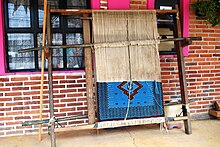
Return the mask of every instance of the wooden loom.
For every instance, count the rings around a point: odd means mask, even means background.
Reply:
[[[91,31],[90,23],[91,17],[93,10],[84,10],[62,9],[49,9],[48,7],[47,14],[45,20],[48,22],[46,23],[47,29],[47,42],[48,42],[47,46],[43,46],[42,48],[38,48],[37,50],[45,49],[46,48],[48,52],[48,70],[49,88],[50,110],[50,114],[51,120],[47,120],[50,124],[51,143],[52,147],[56,146],[55,136],[54,132],[57,132],[71,130],[81,130],[85,129],[104,128],[127,126],[155,123],[160,123],[165,121],[165,117],[149,118],[137,119],[133,119],[125,121],[124,120],[100,122],[96,123],[95,118],[95,113],[93,95],[93,89],[92,54],[92,48],[93,46],[90,33]],[[55,122],[53,119],[54,115],[53,106],[53,95],[52,72],[52,50],[50,49],[56,48],[60,48],[80,47],[84,47],[85,64],[86,80],[86,88],[88,107],[88,125],[84,126],[75,127],[69,128],[60,128],[54,129]],[[52,46],[50,16],[50,14],[69,15],[80,15],[83,22],[83,33],[84,45],[76,45]],[[177,50],[177,54],[179,74],[181,93],[182,102],[183,106],[183,115],[184,117],[180,120],[184,120],[185,132],[187,135],[192,133],[190,121],[189,117],[189,113],[186,108],[188,104],[188,99],[186,81],[185,74],[184,61],[184,57],[182,51],[183,47],[190,44],[192,40],[200,40],[200,38],[182,38],[181,31],[178,9],[175,10],[157,10],[156,13],[159,14],[171,14],[176,16],[175,26],[178,33],[174,36],[178,38],[171,39],[171,41],[175,41],[175,46]],[[32,51],[37,49],[26,49],[25,51]],[[38,123],[42,125],[42,122]],[[130,9],[126,11],[131,11]]]

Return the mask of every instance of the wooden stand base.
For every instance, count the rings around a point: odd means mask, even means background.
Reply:
[[[215,109],[210,109],[209,112],[209,114],[218,118],[220,118],[220,111],[214,110]]]

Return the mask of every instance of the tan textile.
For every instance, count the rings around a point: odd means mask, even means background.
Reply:
[[[95,54],[95,58],[96,74],[97,82],[109,82],[132,81],[140,81],[153,80],[160,81],[160,70],[158,48],[158,36],[156,20],[156,12],[147,10],[141,11],[101,11],[93,11],[93,30]],[[99,43],[106,43],[107,45],[100,46]]]

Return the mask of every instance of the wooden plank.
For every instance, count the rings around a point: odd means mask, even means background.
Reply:
[[[93,95],[93,80],[92,63],[92,52],[91,48],[84,48],[84,57],[85,65],[86,83],[86,93],[87,97],[88,115],[88,123],[90,124],[94,124],[95,122],[95,109]],[[90,20],[83,20],[83,35],[84,43],[91,43],[90,26]],[[89,16],[85,14],[84,17],[85,17]]]
[[[122,127],[127,126],[132,126],[139,125],[152,124],[161,123],[165,122],[165,117],[154,117],[150,118],[142,118],[136,119],[120,120],[106,121],[98,122],[96,123],[95,128],[99,129],[110,128]]]
[[[220,101],[215,101],[214,104],[215,110],[220,110]]]
[[[51,9],[50,12],[53,13],[60,13],[62,15],[82,15],[87,14],[89,16],[86,16],[86,17],[90,16],[88,14],[90,14],[94,11],[90,9]],[[154,10],[158,13],[156,14],[173,14],[177,12],[177,10]],[[97,11],[106,11],[110,12],[113,11],[111,12],[120,11],[128,11],[132,12],[137,11],[141,12],[142,11],[153,11],[151,10],[94,10]]]
[[[40,112],[39,112],[40,114],[39,119],[42,120],[43,103],[43,95],[44,79],[44,65],[45,53],[43,49],[42,51],[42,55],[41,59],[42,57],[41,70],[41,82],[40,97]],[[47,0],[44,0],[44,15],[43,28],[42,43],[43,48],[46,44],[46,29],[47,21],[46,23],[47,17]],[[38,140],[41,141],[42,139],[42,124],[40,124],[39,127],[39,131]]]
[[[186,108],[186,106],[188,103],[187,82],[186,84],[185,70],[184,55],[183,56],[182,46],[180,41],[176,41],[178,42],[175,42],[175,46],[177,50],[177,55],[178,67],[179,75],[180,87],[182,103],[185,104],[182,108],[183,110],[183,116],[191,117],[190,116],[190,115]],[[176,6],[177,13],[176,14],[176,26],[175,28],[177,33],[175,37],[180,38],[182,37],[181,30],[180,20],[179,15],[178,6]],[[191,123],[190,124],[190,119],[186,119],[188,120],[184,120],[185,132],[187,134],[192,134]]]
[[[215,109],[210,109],[209,112],[209,114],[218,118],[220,118],[220,111],[214,110]]]
[[[174,121],[186,120],[189,119],[188,116],[184,116],[180,117],[174,117]]]
[[[53,50],[49,49],[47,49],[48,55],[48,79],[49,83],[48,81],[49,93],[49,103],[50,117],[51,119],[54,115],[54,109],[53,92],[53,71],[52,73],[53,63],[52,54]],[[50,11],[49,13],[50,7],[48,4],[48,11],[46,12],[47,14],[47,42],[49,46],[52,44],[51,26],[50,15]],[[56,138],[54,130],[55,126],[55,123],[51,123],[53,124],[50,127],[50,133],[51,147],[56,147]]]
[[[63,15],[76,15],[91,14],[92,12],[92,10],[90,9],[51,9],[50,12],[53,13],[61,13]]]
[[[59,132],[74,131],[78,131],[87,130],[91,130],[95,129],[94,126],[94,124],[90,124],[92,125],[86,125],[71,127],[57,128],[55,128],[55,132]]]

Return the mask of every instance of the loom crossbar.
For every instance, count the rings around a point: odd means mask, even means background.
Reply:
[[[31,48],[23,49],[18,50],[19,53],[21,53],[35,51],[42,50],[46,48],[52,49],[69,48],[85,48],[97,46],[108,47],[112,47],[117,46],[115,47],[126,45],[142,45],[138,43],[142,41],[145,42],[142,40],[138,40],[140,41],[135,41],[117,42],[107,43],[91,44],[78,44],[62,45],[54,45],[42,47]],[[177,41],[188,41],[186,40],[191,41],[195,40],[199,41],[203,39],[200,37],[185,37],[183,38],[172,38],[164,39],[160,39],[160,42],[164,42]],[[141,44],[144,45],[146,44]]]

